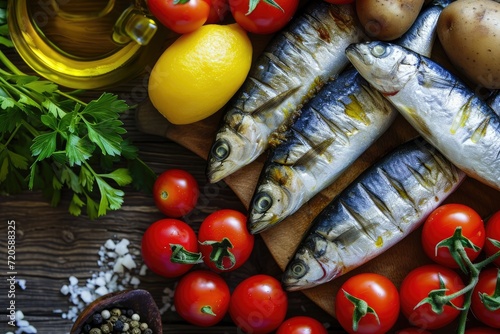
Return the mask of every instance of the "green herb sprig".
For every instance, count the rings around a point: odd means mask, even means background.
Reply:
[[[154,173],[138,156],[138,149],[122,137],[126,132],[120,119],[121,114],[131,108],[125,102],[112,93],[103,93],[99,98],[86,103],[76,96],[78,91],[68,93],[60,90],[57,84],[20,71],[0,49],[0,102],[0,194],[12,194],[27,190],[42,190],[53,206],[59,205],[62,192],[65,188],[72,192],[68,212],[79,217],[85,205],[87,215],[92,219],[105,215],[108,211],[121,208],[124,198],[124,191],[119,188],[132,184],[139,188],[150,189],[155,177]],[[6,1],[0,1],[0,44],[4,47],[13,47],[7,26]]]

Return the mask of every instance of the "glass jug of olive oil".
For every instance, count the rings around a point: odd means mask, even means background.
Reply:
[[[138,75],[161,54],[168,33],[148,14],[145,0],[8,0],[8,21],[11,37],[17,50],[25,62],[38,74],[63,86],[78,89],[91,89],[108,87],[119,83]]]

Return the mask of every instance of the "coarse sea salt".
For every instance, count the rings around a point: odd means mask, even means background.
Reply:
[[[85,307],[97,298],[106,294],[131,288],[137,288],[141,282],[138,276],[144,276],[147,270],[142,270],[143,264],[141,264],[141,269],[138,274],[134,271],[138,266],[135,259],[139,253],[132,253],[129,248],[130,243],[128,239],[123,239],[119,241],[108,239],[100,248],[98,252],[99,258],[97,262],[100,271],[92,273],[90,278],[86,279],[85,284],[79,285],[79,279],[73,275],[68,278],[69,282],[61,287],[60,292],[64,295],[68,296],[71,304],[67,312],[61,312],[61,314],[62,318],[74,321]]]
[[[24,319],[24,315],[22,311],[21,310],[17,310],[15,314],[16,321],[16,325],[17,329],[15,330],[15,334],[34,334],[37,333],[37,329],[33,326],[29,324],[28,320]],[[8,332],[5,334],[14,334],[13,332]]]

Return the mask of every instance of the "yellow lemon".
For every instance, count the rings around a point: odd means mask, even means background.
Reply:
[[[155,108],[173,124],[189,124],[203,119],[215,113],[223,107],[242,85],[250,69],[252,58],[252,44],[246,32],[237,24],[221,25],[212,24],[203,26],[191,33],[182,35],[167,48],[153,67],[148,84],[149,97]]]

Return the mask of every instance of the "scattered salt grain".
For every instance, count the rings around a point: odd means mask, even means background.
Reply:
[[[122,256],[123,256],[128,253],[128,245],[130,244],[128,240],[126,239],[122,239],[116,246],[114,250],[117,255]]]
[[[148,269],[147,265],[143,264],[140,269],[139,274],[141,276],[147,275],[146,274]]]
[[[24,279],[20,279],[16,280],[19,287],[23,290],[27,289],[26,288],[26,280]]]
[[[159,308],[160,314],[164,315],[163,314],[168,311],[175,311],[175,308],[173,304],[173,300],[175,287],[174,285],[174,289],[172,289],[168,287],[163,290],[163,295],[161,299],[163,304],[161,308]]]
[[[93,301],[94,299],[90,291],[91,290],[82,290],[80,296],[83,301],[84,302],[88,304],[89,303]]]
[[[110,292],[109,291],[105,286],[104,286],[102,286],[98,288],[95,291],[95,292],[97,295],[102,296]]]
[[[138,253],[134,253],[129,250],[130,241],[125,238],[117,242],[109,238],[98,251],[99,258],[97,262],[100,271],[92,273],[90,278],[86,279],[85,285],[79,285],[79,280],[74,276],[69,276],[69,283],[62,286],[60,290],[63,295],[68,296],[71,305],[67,312],[60,313],[62,318],[74,321],[85,307],[99,297],[112,292],[121,291],[132,287],[137,288],[140,283],[140,279],[136,276],[143,276],[142,266],[139,274],[135,273],[137,266],[135,258]]]
[[[15,314],[16,321],[16,325],[17,329],[16,328],[15,334],[33,334],[37,333],[37,329],[33,326],[29,324],[28,320],[26,320],[24,315],[22,311],[21,310],[17,310]]]
[[[105,248],[110,250],[114,250],[116,246],[115,242],[111,239],[109,239],[105,242],[104,246]]]
[[[130,270],[136,268],[136,264],[131,254],[126,254],[121,258],[122,260],[122,265],[126,268]]]

